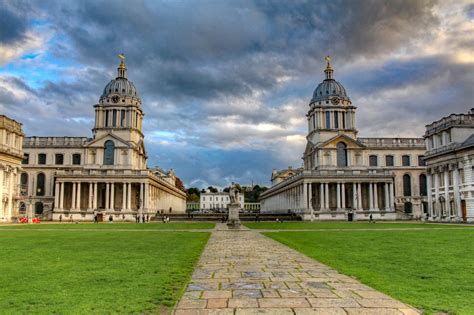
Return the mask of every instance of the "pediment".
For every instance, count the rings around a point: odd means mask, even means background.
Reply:
[[[132,147],[131,144],[113,134],[107,134],[97,138],[90,142],[85,145],[85,147],[90,147],[88,148],[95,147],[103,147],[106,141],[111,140],[115,143],[115,147],[128,148]]]
[[[341,142],[345,143],[348,149],[362,149],[366,147],[366,146],[354,139],[346,135],[342,134],[334,137],[324,142],[319,145],[320,148],[331,149],[336,149],[337,143]]]

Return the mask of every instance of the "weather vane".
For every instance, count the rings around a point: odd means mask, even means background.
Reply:
[[[122,53],[117,56],[122,60],[126,59],[125,58],[125,55]]]

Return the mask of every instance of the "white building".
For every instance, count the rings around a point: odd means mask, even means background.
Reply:
[[[118,68],[118,75],[106,85],[95,108],[95,122],[92,137],[26,137],[23,146],[24,154],[21,184],[27,187],[26,193],[35,205],[35,213],[49,219],[67,219],[91,221],[95,214],[100,220],[111,215],[117,220],[134,220],[135,216],[153,215],[157,212],[165,211],[184,212],[186,207],[186,193],[176,185],[177,179],[173,171],[165,172],[158,169],[148,169],[147,164],[147,156],[142,128],[144,113],[140,97],[133,83],[127,79],[125,62],[122,60]]]
[[[213,193],[208,191],[204,193],[201,193],[200,198],[200,209],[204,209],[221,210],[227,209],[230,201],[229,193],[225,192],[219,192]],[[239,202],[242,209],[244,209],[244,195],[239,193]]]
[[[474,179],[473,175],[474,161],[474,108],[465,114],[452,114],[426,126],[425,138],[427,151],[425,157],[428,170],[428,190],[429,220],[434,221],[474,222]]]
[[[21,190],[18,186],[18,179],[21,168],[22,152],[22,143],[24,135],[22,131],[22,124],[3,115],[0,115],[0,201],[0,221],[7,222],[14,221],[18,216],[27,214],[25,205],[20,209],[17,202],[21,197]]]
[[[426,170],[423,158],[424,152],[424,138],[357,138],[358,131],[355,124],[355,116],[357,107],[353,105],[342,84],[333,78],[333,69],[328,61],[325,71],[325,79],[318,85],[313,94],[306,117],[308,124],[307,144],[303,157],[303,169],[289,169],[279,172],[274,170],[272,174],[272,187],[260,195],[262,212],[299,212],[306,220],[368,220],[371,214],[374,219],[385,220],[416,218],[422,217],[426,208]]]

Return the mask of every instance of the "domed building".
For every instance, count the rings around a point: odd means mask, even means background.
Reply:
[[[293,175],[280,180],[274,179],[275,175],[284,172],[275,170],[272,174],[272,187],[260,196],[262,212],[292,212],[300,214],[305,220],[366,220],[370,218],[382,220],[406,219],[424,217],[428,210],[426,197],[427,193],[426,170],[423,158],[425,148],[423,138],[357,138],[358,133],[355,116],[357,107],[353,105],[344,86],[334,78],[334,71],[328,59],[324,73],[326,78],[318,84],[309,103],[307,118],[308,125],[307,144],[303,157],[303,167]]]
[[[152,169],[147,168],[147,157],[142,126],[144,115],[141,99],[135,86],[126,76],[126,67],[123,57],[118,68],[117,76],[106,85],[95,107],[95,122],[91,137],[26,137],[23,143],[24,157],[22,165],[24,172],[21,176],[21,185],[26,196],[20,209],[24,209],[24,215],[41,217],[56,220],[91,221],[95,218],[99,220],[111,219],[122,221],[151,218],[158,213],[169,212],[185,212],[186,194],[176,185],[177,179],[172,169],[166,172],[158,168]]]

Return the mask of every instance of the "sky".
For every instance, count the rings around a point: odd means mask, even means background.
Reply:
[[[273,1],[258,0],[252,1],[178,1],[148,1],[46,0],[40,1],[0,0],[0,112],[22,123],[26,136],[92,136],[94,117],[93,105],[97,103],[105,85],[116,76],[119,52],[126,55],[127,75],[139,91],[145,113],[144,128],[149,167],[173,168],[188,187],[226,186],[230,183],[269,185],[272,168],[301,167],[307,132],[306,116],[314,89],[324,79],[325,55],[331,55],[335,79],[344,85],[353,105],[357,106],[356,123],[360,137],[422,137],[427,124],[453,113],[465,112],[474,106],[474,1],[395,0]]]

